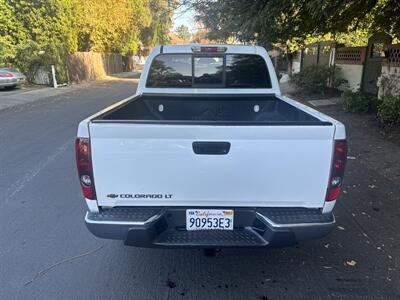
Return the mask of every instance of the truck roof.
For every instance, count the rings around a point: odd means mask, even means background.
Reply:
[[[251,45],[226,44],[225,44],[184,44],[180,45],[171,45],[157,46],[156,49],[159,50],[159,53],[192,53],[192,47],[226,47],[225,53],[230,53],[253,54],[260,54],[267,51],[265,49],[259,46]]]

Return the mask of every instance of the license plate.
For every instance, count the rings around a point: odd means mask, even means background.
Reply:
[[[187,209],[186,212],[186,229],[190,231],[193,230],[233,230],[234,214],[234,210],[228,210],[206,209]]]

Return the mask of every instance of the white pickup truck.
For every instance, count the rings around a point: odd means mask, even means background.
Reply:
[[[145,247],[188,248],[259,247],[292,245],[301,240],[321,237],[329,233],[334,226],[335,220],[332,210],[340,193],[347,155],[347,143],[343,124],[313,109],[282,96],[272,63],[265,49],[257,46],[229,45],[176,45],[155,47],[148,58],[143,70],[136,94],[111,106],[84,120],[79,124],[76,153],[80,185],[88,207],[85,219],[88,229],[97,237],[123,240],[126,245]]]

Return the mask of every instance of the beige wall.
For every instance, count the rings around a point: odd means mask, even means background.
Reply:
[[[359,89],[361,85],[363,66],[364,65],[348,64],[337,64],[335,65],[341,69],[341,71],[342,77],[348,81],[348,83],[347,87],[352,90],[355,91]]]
[[[393,66],[389,68],[389,66],[382,66],[382,73],[391,74],[399,74],[400,76],[400,67],[393,67]]]
[[[293,61],[292,64],[292,74],[294,74],[300,72],[300,62],[296,61]]]

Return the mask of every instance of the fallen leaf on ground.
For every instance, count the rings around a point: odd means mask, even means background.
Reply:
[[[358,263],[356,261],[352,260],[348,261],[346,261],[346,264],[349,266],[354,266]]]

